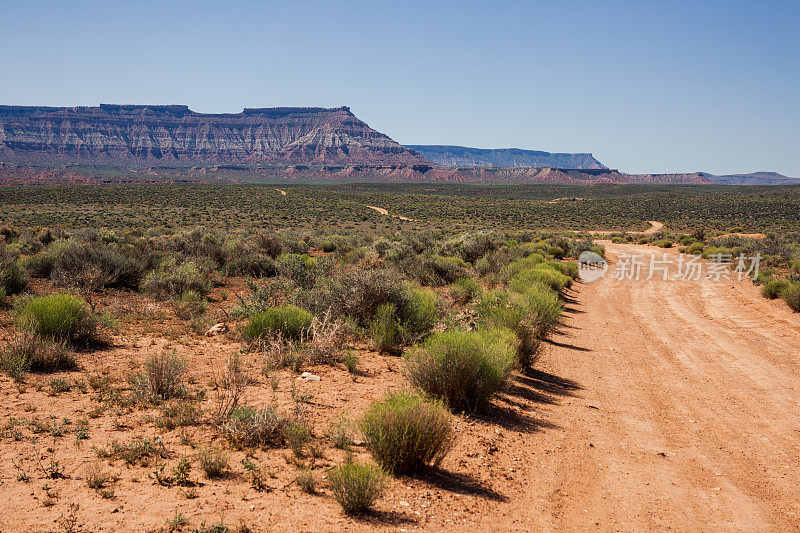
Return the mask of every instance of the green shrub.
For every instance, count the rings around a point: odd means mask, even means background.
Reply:
[[[97,321],[88,309],[83,300],[73,295],[64,293],[32,298],[24,303],[18,313],[17,320],[20,329],[31,331],[37,335],[43,337],[68,341],[76,343],[87,343],[97,340]]]
[[[763,285],[762,284],[761,292],[762,296],[769,299],[775,299],[780,297],[782,293],[790,284],[789,280],[782,278],[772,278]]]
[[[671,248],[674,244],[672,240],[666,239],[661,239],[654,241],[652,244],[661,248]]]
[[[107,287],[114,287],[134,289],[138,287],[140,283],[145,270],[145,264],[138,258],[134,256],[135,252],[129,248],[125,254],[118,247],[101,243],[80,243],[70,242],[59,249],[53,251],[54,262],[51,277],[62,286],[76,286],[84,290],[101,290]]]
[[[541,284],[550,287],[553,291],[558,292],[572,285],[572,278],[547,266],[540,266],[533,268],[527,269],[520,271],[509,279],[509,288],[516,292],[524,292],[528,287]]]
[[[163,352],[150,356],[146,359],[141,372],[131,375],[129,380],[136,395],[143,401],[158,401],[184,397],[187,393],[184,383],[187,371],[187,363],[185,359],[172,352]]]
[[[299,298],[303,306],[321,315],[330,310],[333,317],[348,316],[355,318],[362,327],[368,326],[379,307],[387,303],[394,303],[399,309],[405,298],[405,292],[401,274],[390,269],[357,269],[348,271],[335,278],[325,278],[317,282],[313,290],[302,293]]]
[[[28,275],[25,269],[20,265],[19,261],[10,258],[6,258],[0,262],[0,294],[8,296],[18,294],[24,291],[28,283]]]
[[[313,286],[319,273],[318,260],[306,254],[290,254],[281,254],[277,259],[276,263],[278,274],[296,283],[303,288],[308,288]]]
[[[196,291],[191,290],[183,293],[177,298],[172,300],[172,305],[177,317],[186,320],[198,317],[205,313],[207,306],[205,299]]]
[[[346,514],[355,515],[366,513],[371,509],[374,503],[383,493],[386,483],[386,475],[380,467],[374,465],[348,462],[331,470],[328,476],[328,482],[334,497]]]
[[[270,307],[259,313],[252,315],[242,332],[243,338],[248,342],[253,341],[268,335],[281,334],[284,338],[296,340],[300,339],[311,325],[313,317],[308,311],[292,305]]]
[[[440,298],[434,291],[408,285],[405,288],[405,299],[403,307],[399,311],[399,317],[404,331],[411,336],[419,336],[425,334],[431,330],[440,317]]]
[[[450,293],[453,299],[458,303],[465,304],[473,299],[479,294],[481,287],[476,279],[469,277],[460,278],[451,284],[450,289]]]
[[[365,438],[365,445],[381,466],[394,473],[402,473],[418,471],[428,466],[438,466],[452,447],[454,437],[451,416],[438,401],[429,402],[418,396],[405,392],[397,392],[387,395],[382,401],[373,403],[360,421],[360,426]]]
[[[404,333],[397,316],[395,303],[387,303],[380,306],[377,310],[370,324],[369,329],[370,335],[378,351],[390,353],[398,353],[400,344],[403,342]]]
[[[485,327],[500,327],[509,329],[515,332],[519,340],[517,358],[517,364],[523,368],[530,366],[536,359],[541,341],[558,324],[563,311],[563,305],[554,292],[548,287],[537,282],[533,284],[520,286],[522,292],[498,291],[489,291],[483,294],[476,306],[480,324]]]
[[[782,291],[781,296],[790,308],[796,311],[800,311],[800,282],[795,281],[790,284]]]
[[[574,261],[559,262],[555,261],[548,261],[545,265],[550,268],[554,269],[564,275],[569,277],[576,280],[579,276],[578,262]]]
[[[406,357],[406,371],[412,385],[434,398],[442,400],[451,408],[473,410],[480,408],[496,393],[503,388],[515,360],[517,339],[511,331],[503,329],[489,329],[484,331],[472,332],[451,330],[431,335],[424,344],[409,351]]]
[[[189,261],[178,264],[175,258],[169,258],[160,264],[158,268],[148,273],[143,280],[141,287],[144,292],[149,293],[161,298],[175,297],[191,290],[205,296],[210,290],[211,286],[208,273],[201,271],[195,262]]]

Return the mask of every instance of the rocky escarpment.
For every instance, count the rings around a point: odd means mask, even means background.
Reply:
[[[436,164],[459,167],[483,167],[487,166],[502,167],[549,167],[571,169],[603,169],[607,168],[589,153],[556,153],[512,148],[496,149],[486,149],[444,145],[406,145]]]
[[[428,164],[423,157],[368,126],[346,108],[271,108],[247,109],[237,114],[205,114],[192,111],[186,106],[101,105],[97,107],[75,107],[67,108],[45,107],[0,106],[0,160],[11,162],[89,161],[94,162],[149,162],[273,164]]]

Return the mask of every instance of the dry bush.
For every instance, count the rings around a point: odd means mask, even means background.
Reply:
[[[184,383],[187,371],[187,361],[173,352],[162,352],[161,354],[153,355],[147,358],[142,371],[131,375],[129,379],[135,394],[140,401],[158,401],[184,397],[187,393]]]
[[[250,371],[243,362],[241,354],[235,353],[228,357],[226,364],[222,372],[215,379],[215,383],[217,390],[217,400],[215,413],[215,417],[218,422],[223,421],[228,419],[233,411],[237,408],[245,392],[246,388],[251,382],[251,378]]]
[[[303,350],[305,357],[305,361],[311,364],[333,364],[341,360],[342,352],[342,321],[331,319],[331,314],[329,310],[321,319],[314,317],[309,328],[305,334],[305,339],[303,343]]]
[[[267,406],[259,408],[253,408],[245,406],[239,406],[234,409],[227,418],[221,421],[218,426],[224,436],[235,446],[239,448],[252,447],[263,447],[278,446],[284,443],[284,430],[288,422],[286,418],[278,412],[274,406]]]
[[[51,340],[40,337],[30,331],[22,330],[6,347],[0,354],[0,368],[15,380],[21,379],[25,372],[32,371],[51,372],[63,370],[74,370],[77,366],[77,361],[64,340]]]
[[[201,450],[198,455],[198,462],[206,477],[209,479],[221,478],[225,475],[228,465],[228,453],[223,449],[212,447],[208,447]]]

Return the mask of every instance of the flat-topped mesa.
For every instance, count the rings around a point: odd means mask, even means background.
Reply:
[[[542,151],[510,148],[486,149],[447,145],[407,145],[412,149],[419,152],[424,157],[438,164],[459,167],[519,167],[523,168],[540,167],[551,167],[573,169],[607,169],[604,165],[594,158],[591,153],[554,153]]]
[[[348,107],[330,108],[308,107],[251,108],[235,114],[208,114],[195,112],[183,105],[128,105],[102,104],[96,107],[54,107],[0,106],[0,160],[18,163],[37,161],[83,161],[103,163],[115,162],[166,161],[191,163],[306,164],[429,164],[423,157],[370,127],[351,113]]]

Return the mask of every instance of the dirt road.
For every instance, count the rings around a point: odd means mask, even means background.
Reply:
[[[764,300],[750,281],[664,281],[658,276],[650,281],[619,281],[608,277],[579,286],[564,328],[537,366],[548,384],[572,383],[560,392],[561,400],[538,410],[537,415],[552,425],[528,437],[522,459],[533,466],[522,481],[526,488],[500,509],[501,520],[487,518],[483,525],[517,530],[620,531],[670,530],[685,531],[780,531],[800,529],[800,318],[782,302]],[[608,244],[612,275],[619,253],[664,253],[654,247]]]

